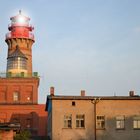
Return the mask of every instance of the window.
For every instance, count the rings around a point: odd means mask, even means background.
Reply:
[[[26,99],[27,102],[30,103],[31,103],[32,99],[32,92],[27,91],[25,95]]]
[[[75,101],[72,101],[72,106],[75,106]]]
[[[84,128],[85,126],[85,116],[83,115],[76,115],[76,127],[79,128]]]
[[[19,118],[13,118],[12,121],[14,123],[19,123],[20,122]]]
[[[14,92],[13,95],[13,101],[17,102],[18,100],[19,102],[19,93],[18,92]]]
[[[7,69],[25,69],[26,71],[27,67],[27,62],[26,58],[18,57],[14,58],[8,58],[7,65]]]
[[[140,116],[135,116],[133,119],[133,128],[136,129],[140,129]]]
[[[64,115],[64,128],[71,128],[72,126],[72,115]]]
[[[26,120],[26,127],[29,128],[31,127],[31,119],[29,118],[27,119]]]
[[[116,119],[116,129],[124,129],[124,126],[125,116],[117,116]]]
[[[105,116],[96,116],[96,128],[99,129],[105,129]]]

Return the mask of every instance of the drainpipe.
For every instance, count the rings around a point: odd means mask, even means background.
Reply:
[[[94,140],[96,140],[96,105],[100,100],[100,98],[93,98],[95,99],[91,100],[91,103],[94,104]]]

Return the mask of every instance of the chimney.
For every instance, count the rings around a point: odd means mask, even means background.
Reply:
[[[129,91],[129,96],[131,97],[135,96],[135,95],[134,91]]]
[[[81,96],[85,96],[85,90],[81,90]]]
[[[54,87],[50,87],[50,95],[53,96],[54,96]]]

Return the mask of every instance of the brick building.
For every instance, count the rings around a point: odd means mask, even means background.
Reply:
[[[91,96],[85,96],[84,90],[81,92],[81,96],[62,96],[54,95],[54,90],[51,90],[51,95],[48,95],[47,98],[46,110],[48,111],[48,137],[52,140],[139,140],[140,138],[140,97],[135,95],[133,91],[131,91],[129,96],[110,96],[102,97],[104,96],[99,97]]]
[[[2,136],[2,140],[12,140],[14,133],[19,132],[26,129],[30,131],[34,139],[40,139],[46,136],[47,114],[45,111],[45,104],[38,104],[38,95],[39,77],[37,72],[32,72],[32,46],[35,41],[34,36],[32,32],[34,28],[29,24],[30,18],[24,16],[19,10],[19,14],[15,16],[10,18],[11,22],[8,28],[10,32],[6,34],[6,42],[8,46],[7,65],[7,71],[3,74],[0,75],[0,135]]]

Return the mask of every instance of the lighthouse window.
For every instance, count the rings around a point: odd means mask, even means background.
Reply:
[[[18,100],[19,102],[19,93],[18,92],[14,92],[13,95],[13,101],[17,102]]]
[[[16,58],[9,58],[7,64],[7,68],[10,69],[27,69],[27,62],[26,58],[18,57]]]
[[[29,23],[28,19],[27,19],[22,16],[19,16],[13,19],[12,20],[12,24],[16,24],[23,25],[23,24],[28,25]]]

